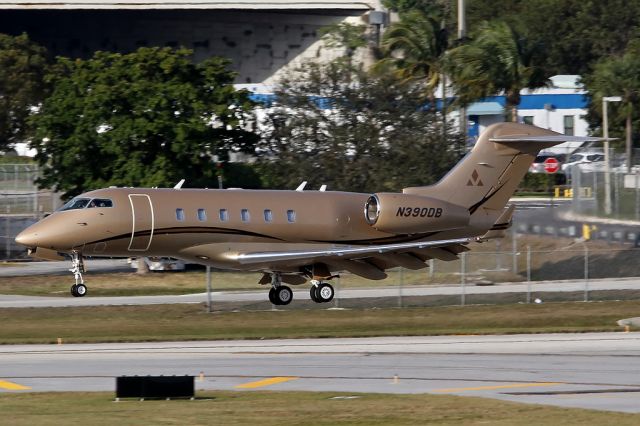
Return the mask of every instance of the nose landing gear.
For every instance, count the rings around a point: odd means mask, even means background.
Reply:
[[[73,273],[75,280],[75,284],[70,287],[71,294],[75,297],[81,297],[85,296],[87,292],[87,288],[83,280],[82,274],[85,270],[82,256],[76,252],[72,252],[72,267],[69,271]]]

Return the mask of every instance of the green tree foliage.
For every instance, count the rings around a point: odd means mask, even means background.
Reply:
[[[465,104],[484,97],[505,92],[507,111],[513,121],[517,120],[517,107],[521,100],[520,91],[525,88],[536,88],[545,86],[548,81],[542,69],[538,64],[539,58],[539,47],[517,33],[505,22],[493,21],[484,24],[470,42],[451,50],[448,54],[448,62],[454,88],[459,101]]]
[[[46,92],[43,78],[47,68],[46,52],[44,48],[32,42],[25,33],[16,37],[0,33],[0,152],[10,149],[13,144],[25,141],[30,135],[30,130],[27,124],[27,119],[32,113],[32,109],[40,104]]]
[[[410,83],[418,83],[424,90],[424,99],[429,99],[431,107],[435,107],[435,98],[434,94],[438,86],[443,80],[443,57],[448,47],[448,36],[447,31],[442,24],[442,17],[437,13],[427,14],[417,9],[406,13],[401,21],[392,24],[383,36],[382,51],[384,58],[380,60],[376,67],[378,68],[390,66],[401,82]]]
[[[612,107],[609,115],[614,129],[617,123],[624,122],[627,166],[631,166],[631,154],[633,131],[633,119],[638,116],[637,105],[640,99],[640,50],[637,45],[631,45],[625,54],[619,57],[608,58],[601,61],[595,65],[593,73],[586,76],[583,80],[592,100],[590,107],[590,121],[592,126],[597,128],[601,121],[602,111],[602,98],[608,96],[622,96],[621,105]]]
[[[639,36],[640,20],[640,0],[466,0],[467,33],[476,33],[485,21],[498,20],[504,21],[534,44],[543,46],[546,61],[542,64],[546,75],[565,74],[578,74],[583,75],[591,71],[594,64],[606,56],[623,54],[629,41]],[[455,32],[457,24],[457,2],[449,0],[384,0],[387,7],[399,11],[401,15],[412,10],[431,10],[435,8],[446,11],[445,19],[450,32]]]
[[[395,191],[407,186],[432,184],[447,171],[459,158],[464,145],[460,135],[449,133],[444,138],[441,117],[435,113],[425,109],[415,85],[403,85],[392,73],[374,76],[351,66],[344,60],[324,64],[308,63],[281,83],[276,91],[277,102],[266,116],[263,154],[260,164],[266,186],[293,189],[303,180],[309,181],[309,187],[316,189],[325,183],[333,190],[364,191]]]
[[[257,137],[243,129],[246,112],[253,107],[246,92],[236,91],[232,85],[234,74],[228,70],[229,61],[215,56],[197,65],[191,62],[189,49],[141,48],[129,54],[98,52],[89,60],[73,60],[59,58],[52,78],[53,90],[32,122],[39,129],[32,146],[38,150],[37,159],[44,168],[44,173],[38,184],[45,187],[54,187],[70,196],[92,189],[111,185],[126,186],[171,186],[184,177],[189,186],[216,187],[217,183],[214,154],[224,160],[229,150],[252,150]]]
[[[346,57],[351,59],[359,48],[367,46],[366,25],[357,25],[344,22],[335,24],[329,25],[320,29],[321,37],[325,46],[331,48],[344,48]]]

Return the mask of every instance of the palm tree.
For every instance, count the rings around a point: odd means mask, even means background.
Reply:
[[[429,108],[435,108],[435,92],[439,84],[444,82],[442,60],[448,47],[448,36],[440,15],[437,11],[428,13],[418,10],[413,10],[404,14],[399,22],[393,23],[385,33],[381,44],[383,57],[376,65],[377,70],[390,68],[402,83],[417,83],[423,85],[425,96],[429,101]]]
[[[510,117],[511,121],[517,121],[517,108],[521,100],[520,91],[525,88],[535,89],[547,85],[548,79],[544,76],[542,68],[536,66],[535,62],[540,46],[533,45],[526,39],[517,34],[508,24],[500,21],[488,22],[483,23],[476,37],[472,39],[470,43],[464,44],[449,51],[447,58],[447,68],[453,80],[453,85],[459,103],[464,105],[484,97],[504,93],[506,100],[506,108]]]
[[[640,51],[631,47],[623,56],[615,58],[608,58],[596,64],[593,73],[585,78],[584,82],[591,96],[592,107],[600,108],[602,104],[602,97],[609,96],[621,96],[622,100],[621,104],[617,109],[624,118],[625,122],[626,162],[628,171],[631,165],[632,129],[634,106],[640,99],[640,76],[638,72],[640,68]]]

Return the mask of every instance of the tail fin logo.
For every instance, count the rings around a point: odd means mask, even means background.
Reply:
[[[467,186],[476,186],[480,187],[483,186],[483,183],[478,172],[474,168],[474,170],[470,178],[467,183]]]

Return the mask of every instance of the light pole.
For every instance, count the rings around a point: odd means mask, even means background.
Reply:
[[[608,112],[607,108],[608,102],[621,102],[622,98],[619,96],[602,97],[603,119],[603,131],[604,145],[605,167],[605,174],[604,178],[605,190],[605,214],[610,215],[612,211],[610,176],[610,156],[609,147],[608,124]]]

